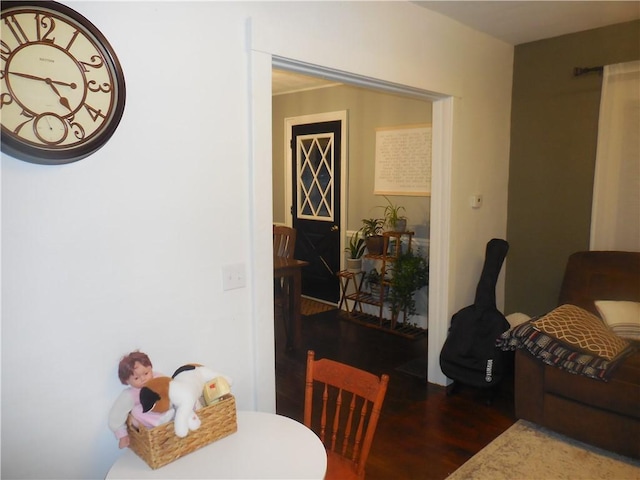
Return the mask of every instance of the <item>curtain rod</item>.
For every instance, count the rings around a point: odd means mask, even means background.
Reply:
[[[602,66],[596,66],[594,67],[574,67],[573,72],[574,76],[579,76],[590,73],[597,72],[601,74],[602,74],[604,67]]]

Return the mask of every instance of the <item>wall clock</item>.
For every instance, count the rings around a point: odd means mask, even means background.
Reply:
[[[125,82],[120,64],[111,46],[99,30],[87,19],[72,9],[56,2],[42,1],[1,1],[0,44],[0,114],[2,151],[19,159],[38,164],[62,164],[77,161],[95,152],[111,138],[121,119],[125,103]]]

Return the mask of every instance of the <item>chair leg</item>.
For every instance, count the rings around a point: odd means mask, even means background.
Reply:
[[[293,343],[291,323],[290,302],[291,288],[288,278],[283,278],[280,287],[283,300],[282,305],[282,313],[283,323],[285,331],[286,343],[286,351],[293,351]]]
[[[278,313],[277,309],[279,308],[279,312],[282,320],[282,324],[285,334],[286,347],[287,352],[293,349],[293,344],[291,336],[288,294],[287,289],[286,280],[282,279],[276,279],[274,282],[274,305],[276,309],[276,318]]]

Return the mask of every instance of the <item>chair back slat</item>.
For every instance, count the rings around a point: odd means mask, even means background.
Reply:
[[[293,258],[295,249],[296,237],[296,230],[290,227],[279,225],[273,225],[273,253],[274,257],[278,257]]]
[[[342,403],[342,389],[338,390],[335,406],[335,409],[333,417],[332,431],[331,438],[331,451],[335,451],[336,447],[336,443],[338,436],[338,432],[340,429],[340,419]],[[327,387],[325,384],[325,390]]]
[[[323,394],[323,401],[322,399],[323,404],[321,422],[321,432],[320,436],[323,444],[325,440],[326,430],[327,409],[328,399],[328,385],[325,384]]]
[[[361,442],[363,432],[367,414],[367,408],[369,403],[365,399],[361,411],[360,418],[356,435],[354,440],[354,444],[352,460],[355,462],[358,460],[358,456],[360,452]]]
[[[344,433],[343,443],[343,447],[341,453],[342,456],[347,456],[346,450],[347,452],[348,438],[350,437],[353,423],[353,415],[356,408],[356,401],[357,395],[351,395],[351,400],[349,408],[349,415]],[[356,443],[358,440],[356,437]]]
[[[353,464],[353,470],[357,475],[353,478],[363,478],[365,465],[369,454],[387,388],[389,378],[386,374],[379,377],[363,370],[327,359],[315,360],[313,351],[308,351],[305,394],[304,424],[311,429],[319,422],[320,438],[328,451],[340,456]],[[322,410],[320,415],[313,413],[314,395],[320,405],[321,396]],[[331,466],[332,455],[329,455],[328,473],[332,471]],[[327,417],[332,418],[331,425],[327,426]],[[329,473],[325,480],[331,480]],[[327,432],[327,428],[331,428],[331,432]]]

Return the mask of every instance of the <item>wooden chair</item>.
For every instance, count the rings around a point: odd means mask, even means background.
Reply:
[[[371,373],[328,359],[314,360],[314,351],[309,350],[307,358],[304,415],[304,424],[317,433],[325,446],[328,458],[326,480],[364,479],[365,475],[365,467],[377,425],[387,388],[389,377],[385,373],[379,378]],[[318,408],[322,404],[321,411],[311,409],[315,399]]]
[[[288,306],[290,290],[290,286],[286,280],[282,278],[274,278],[274,306],[277,315],[278,311],[282,317],[285,330],[286,342],[286,348],[289,350],[293,348],[293,344],[290,333],[290,322]],[[294,258],[295,245],[296,241],[296,229],[287,226],[273,225],[273,257],[277,257]]]
[[[273,225],[273,255],[278,257],[293,258],[294,254],[296,239],[296,229],[287,226],[277,225]]]

